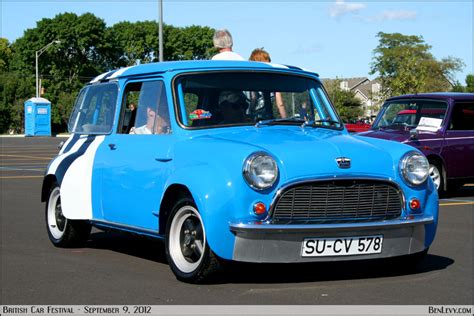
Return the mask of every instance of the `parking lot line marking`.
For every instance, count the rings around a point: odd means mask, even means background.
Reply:
[[[46,169],[32,169],[20,168],[4,167],[0,167],[0,171],[38,171],[42,172]]]
[[[1,154],[0,157],[9,157],[26,158],[46,160],[51,160],[51,157],[37,156],[33,156],[17,155],[5,155]]]
[[[37,163],[33,162],[20,162],[4,163],[0,161],[0,167],[3,166],[19,166],[26,165],[30,166],[39,167],[47,166],[47,163],[45,162],[41,162]]]
[[[474,205],[474,202],[453,202],[451,203],[440,203],[439,206],[445,206],[462,205]]]
[[[27,148],[26,149],[20,150],[14,150],[16,151],[10,150],[0,150],[0,154],[30,154],[28,153],[35,154],[58,154],[59,150],[44,150],[40,151],[36,150],[31,150]]]
[[[17,158],[11,157],[3,158],[5,157],[0,157],[0,162],[6,161],[4,162],[19,161],[34,161],[37,159],[35,158]]]
[[[38,178],[44,178],[44,176],[0,176],[0,179],[21,179]]]
[[[474,202],[474,200],[464,199],[440,199],[440,202],[447,202],[445,203],[450,202]]]

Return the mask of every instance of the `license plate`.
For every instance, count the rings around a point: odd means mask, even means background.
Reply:
[[[381,235],[375,235],[371,236],[351,237],[329,238],[305,238],[302,245],[302,251],[301,253],[302,257],[333,256],[339,256],[362,255],[374,254],[382,252],[383,236]]]

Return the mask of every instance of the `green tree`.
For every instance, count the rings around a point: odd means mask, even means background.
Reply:
[[[5,38],[0,38],[0,73],[5,72],[8,70],[10,61],[12,57],[12,52],[9,41]]]
[[[115,24],[107,29],[106,37],[111,44],[114,50],[114,52],[111,57],[115,60],[115,66],[130,66],[139,63],[147,63],[157,61],[158,41],[158,26],[156,22],[151,21],[137,22],[133,23],[126,21]]]
[[[214,33],[214,29],[207,27],[193,25],[188,27],[175,27],[168,24],[164,29],[164,59],[169,61],[182,60],[194,60],[209,59],[215,52],[212,39]]]
[[[158,31],[158,24],[153,21],[146,21],[142,22],[121,22],[114,25],[107,30],[107,37],[115,51],[114,57],[117,62],[116,66],[129,66],[141,63],[157,62],[159,54]],[[164,42],[163,49],[164,60],[168,61],[209,59],[214,52],[212,38],[214,31],[212,28],[200,26],[178,27],[164,24],[163,29],[163,38]]]
[[[451,91],[454,92],[465,92],[466,88],[467,87],[465,87],[458,81],[457,80],[453,87]]]
[[[39,73],[45,92],[42,96],[50,100],[52,104],[52,114],[53,132],[64,131],[76,96],[82,86],[100,73],[125,66],[158,61],[158,24],[152,21],[136,22],[121,22],[108,28],[103,20],[90,13],[79,15],[72,13],[61,13],[52,18],[46,18],[37,22],[36,27],[26,30],[23,35],[11,44],[5,39],[0,39],[0,97],[0,133],[12,128],[18,131],[22,129],[23,102],[35,95],[35,52],[57,39],[61,42],[50,47],[39,57]],[[165,60],[192,60],[209,58],[213,53],[212,37],[214,29],[203,26],[176,27],[164,24],[164,52]]]
[[[383,94],[387,97],[400,94],[415,93],[434,91],[449,91],[455,83],[454,77],[456,72],[460,71],[464,65],[460,59],[453,57],[446,57],[438,62],[430,52],[431,46],[425,43],[423,37],[419,36],[410,36],[397,33],[388,33],[378,32],[379,43],[373,52],[374,54],[371,66],[370,74],[377,74],[382,84]]]
[[[465,81],[466,83],[466,92],[470,92],[473,93],[474,91],[474,74],[468,74],[466,77]]]
[[[110,63],[108,59],[112,48],[105,39],[106,26],[104,21],[89,13],[84,14],[79,16],[73,13],[62,13],[51,19],[47,18],[40,20],[35,28],[26,30],[23,36],[15,41],[12,45],[14,55],[9,69],[23,77],[35,75],[35,52],[55,40],[59,40],[60,44],[54,44],[41,55],[38,62],[40,76],[45,92],[44,96],[52,102],[52,122],[54,127],[64,130],[72,104],[67,105],[68,109],[64,111],[57,106],[60,94],[68,93],[75,96],[83,84],[100,73],[105,71]],[[34,95],[23,95],[24,100]]]
[[[340,86],[341,80],[337,78],[336,80],[332,80],[325,83],[325,87],[329,96],[339,115],[345,122],[348,122],[360,118],[363,114],[363,110],[362,105],[360,100],[356,98],[354,93],[348,90],[342,90]]]

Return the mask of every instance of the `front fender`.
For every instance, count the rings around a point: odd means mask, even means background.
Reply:
[[[202,218],[206,233],[206,237],[209,245],[214,252],[222,258],[231,259],[232,255],[234,240],[234,235],[230,232],[228,224],[232,219],[238,203],[237,191],[234,186],[236,179],[224,168],[207,164],[201,164],[199,165],[191,165],[181,168],[171,175],[165,187],[168,187],[174,184],[180,184],[186,186],[190,191]]]

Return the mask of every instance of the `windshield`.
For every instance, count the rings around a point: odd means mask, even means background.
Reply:
[[[373,126],[373,129],[379,128],[386,128],[409,127],[409,128],[425,126],[428,124],[432,127],[441,127],[446,114],[447,103],[442,101],[420,100],[398,100],[385,103],[376,121]]]
[[[320,83],[310,78],[272,73],[244,72],[213,72],[199,74],[185,75],[177,78],[175,85],[176,93],[179,99],[179,116],[181,124],[187,127],[196,128],[201,128],[225,126],[265,124],[272,125],[301,125],[306,122],[312,122],[308,125],[342,129],[340,121],[329,102]]]

